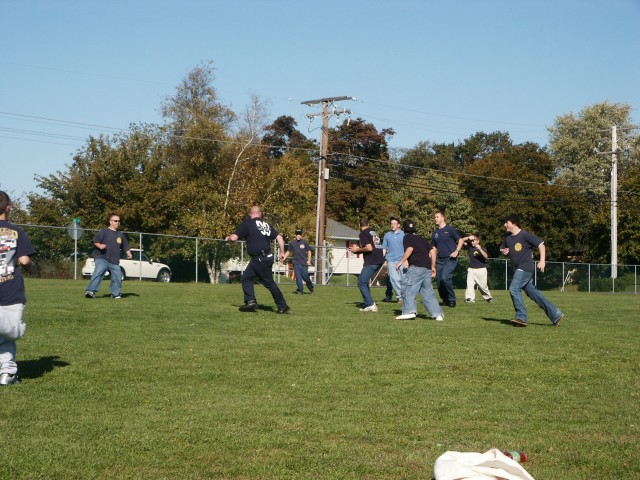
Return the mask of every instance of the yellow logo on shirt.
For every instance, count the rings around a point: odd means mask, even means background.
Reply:
[[[117,243],[120,244],[122,243],[122,240],[119,236],[117,239]]]
[[[521,251],[523,247],[521,243],[517,242],[514,246],[515,251],[517,252]]]

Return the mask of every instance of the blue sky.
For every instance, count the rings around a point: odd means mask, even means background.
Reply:
[[[164,98],[171,95],[188,72],[203,61],[212,60],[217,71],[214,83],[221,101],[240,113],[253,93],[269,103],[270,119],[291,114],[304,134],[317,139],[319,119],[307,130],[306,114],[318,109],[301,105],[300,101],[335,96],[351,96],[357,99],[339,104],[380,128],[392,127],[396,132],[390,146],[407,149],[422,141],[459,142],[479,131],[508,131],[515,142],[533,141],[545,146],[554,118],[604,100],[632,104],[632,120],[639,123],[640,93],[640,0],[351,0],[235,0],[231,1],[159,0],[56,0],[2,0],[0,8],[0,187],[18,197],[37,189],[33,177],[63,171],[88,135],[111,134],[134,123],[163,123],[158,110]]]

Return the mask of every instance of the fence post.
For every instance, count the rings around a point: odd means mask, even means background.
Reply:
[[[139,234],[139,260],[138,258],[139,264],[139,280],[141,283],[142,279],[142,262],[143,242],[143,234],[141,231]]]
[[[197,285],[198,281],[198,255],[199,239],[200,238],[196,237],[195,252],[195,282]]]
[[[508,290],[508,260],[505,260],[505,290]]]

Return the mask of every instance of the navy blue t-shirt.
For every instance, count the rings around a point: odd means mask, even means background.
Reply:
[[[442,228],[439,228],[434,231],[432,235],[432,243],[437,249],[437,254],[439,258],[448,258],[457,248],[457,243],[461,237],[457,230],[450,225],[446,225]]]
[[[302,239],[299,242],[296,238],[289,243],[289,249],[293,255],[293,265],[308,265],[308,253],[310,250],[310,246],[306,240]]]
[[[431,269],[431,260],[429,256],[429,253],[433,246],[421,236],[413,233],[406,233],[403,239],[403,243],[405,250],[410,247],[414,247],[412,253],[408,258],[408,262],[410,266],[426,268]]]
[[[505,247],[509,248],[509,259],[511,260],[513,270],[521,270],[527,272],[535,272],[535,263],[532,248],[538,248],[544,241],[526,230],[521,230],[517,235],[507,235],[500,247],[501,249]]]
[[[379,235],[370,227],[360,231],[359,238],[360,247],[363,248],[367,245],[372,245],[373,249],[371,252],[363,252],[364,265],[381,265],[384,263],[384,259],[382,247]]]
[[[26,303],[26,298],[23,279],[20,268],[16,266],[18,259],[23,256],[31,256],[35,254],[35,249],[33,245],[21,228],[10,223],[4,220],[0,220],[0,305],[6,306]]]
[[[486,263],[487,259],[483,255],[480,247],[471,246],[469,249],[469,259],[470,263],[469,264],[470,268],[486,268]]]
[[[101,250],[94,246],[95,249],[92,255],[93,259],[103,259],[112,264],[119,264],[121,250],[125,252],[130,250],[130,247],[126,238],[122,232],[105,228],[96,233],[92,241],[93,244],[98,243],[106,244],[106,248]]]
[[[271,240],[273,240],[278,236],[278,232],[268,223],[261,218],[249,218],[240,224],[235,232],[239,239],[246,241],[248,255],[256,256],[262,253],[267,254],[271,252]]]

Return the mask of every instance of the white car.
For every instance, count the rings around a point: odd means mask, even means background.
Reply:
[[[153,280],[166,283],[171,281],[171,270],[168,265],[152,261],[139,249],[132,249],[131,252],[133,256],[133,260],[128,260],[124,252],[121,252],[120,267],[123,274],[123,279],[129,278],[134,279],[139,278]],[[93,273],[95,266],[94,258],[88,257],[82,269],[82,273],[83,277],[89,278]],[[105,275],[109,275],[108,269]]]

